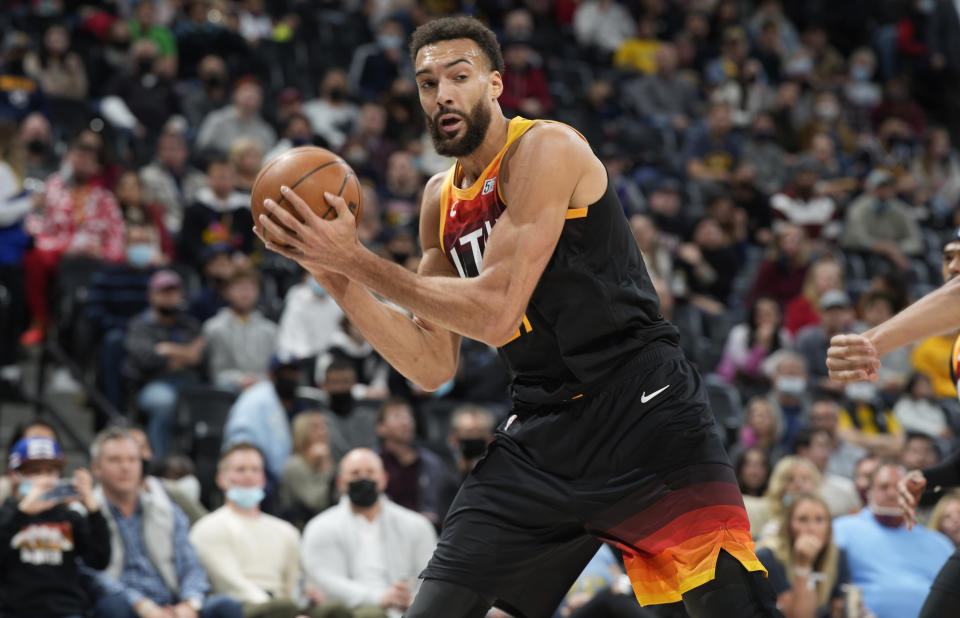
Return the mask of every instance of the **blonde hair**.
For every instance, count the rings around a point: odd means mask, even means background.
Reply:
[[[824,545],[814,561],[813,570],[823,575],[823,579],[818,580],[815,585],[816,589],[818,606],[823,606],[829,603],[837,578],[839,565],[839,550],[832,540],[832,525],[829,508],[821,497],[811,494],[799,494],[783,512],[779,520],[779,529],[777,534],[758,543],[757,548],[769,548],[776,558],[783,566],[791,586],[795,586],[795,576],[793,566],[793,549],[795,541],[791,524],[792,518],[799,504],[809,501],[819,504],[823,509],[830,523]]]
[[[228,159],[231,166],[235,169],[243,153],[251,148],[256,149],[262,158],[264,154],[263,150],[257,141],[248,137],[238,137],[232,142],[229,150]]]
[[[941,532],[941,524],[947,505],[952,502],[960,502],[960,489],[955,489],[945,494],[937,503],[928,521],[927,526],[929,529]]]
[[[844,279],[844,274],[842,266],[833,256],[828,255],[820,258],[813,262],[809,267],[805,276],[802,291],[803,295],[811,305],[816,313],[820,315],[819,299],[820,301],[820,294],[816,289],[815,281],[819,272],[825,267],[829,266],[836,268],[839,274],[840,285],[842,290]]]
[[[321,412],[302,412],[293,418],[292,429],[293,453],[304,457],[310,445],[309,440],[311,431],[313,426],[316,422],[320,422],[326,425],[326,420]]]
[[[772,519],[780,521],[787,509],[783,504],[783,498],[795,467],[799,466],[807,468],[818,488],[821,483],[821,476],[819,471],[813,463],[806,458],[793,455],[789,455],[782,458],[774,467],[771,473],[768,488],[764,496],[768,504]]]

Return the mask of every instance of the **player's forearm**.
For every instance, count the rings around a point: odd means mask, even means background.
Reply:
[[[960,329],[960,276],[955,278],[919,300],[895,316],[863,334],[875,345],[878,357],[882,357],[892,351],[904,346],[929,337]]]
[[[352,281],[330,291],[331,295],[378,353],[403,375],[425,390],[435,390],[451,379],[456,370],[457,354],[448,334],[437,332],[418,323],[413,319],[380,301],[361,285]]]
[[[485,285],[493,277],[460,278],[440,276],[424,276],[413,273],[399,265],[387,262],[369,251],[359,252],[355,268],[349,274],[350,278],[423,319],[455,333],[495,346],[502,345],[521,321],[522,307],[514,320],[515,307],[509,307],[507,292],[493,285]]]

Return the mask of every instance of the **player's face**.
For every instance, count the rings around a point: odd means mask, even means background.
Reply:
[[[948,243],[943,250],[942,275],[945,282],[955,277],[960,274],[960,240]]]
[[[468,155],[478,148],[485,137],[490,122],[492,102],[499,96],[502,86],[499,73],[490,70],[488,59],[475,42],[469,39],[454,39],[425,46],[417,52],[416,76],[421,103],[435,148],[439,154],[459,157]]]

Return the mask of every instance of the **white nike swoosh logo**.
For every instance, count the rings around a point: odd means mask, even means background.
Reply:
[[[669,384],[648,395],[644,392],[641,396],[640,401],[643,405],[671,386]]]

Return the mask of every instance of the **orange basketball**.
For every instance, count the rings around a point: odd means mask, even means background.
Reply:
[[[280,190],[281,186],[286,185],[308,204],[313,211],[325,219],[336,219],[336,210],[325,201],[323,192],[329,192],[342,197],[355,217],[359,219],[361,212],[361,188],[356,174],[348,164],[335,153],[319,147],[305,146],[292,149],[278,155],[262,167],[253,185],[251,199],[251,208],[255,225],[260,227],[259,216],[267,213],[263,203],[268,197],[302,221],[294,206],[285,199]],[[279,224],[275,217],[269,216]]]

